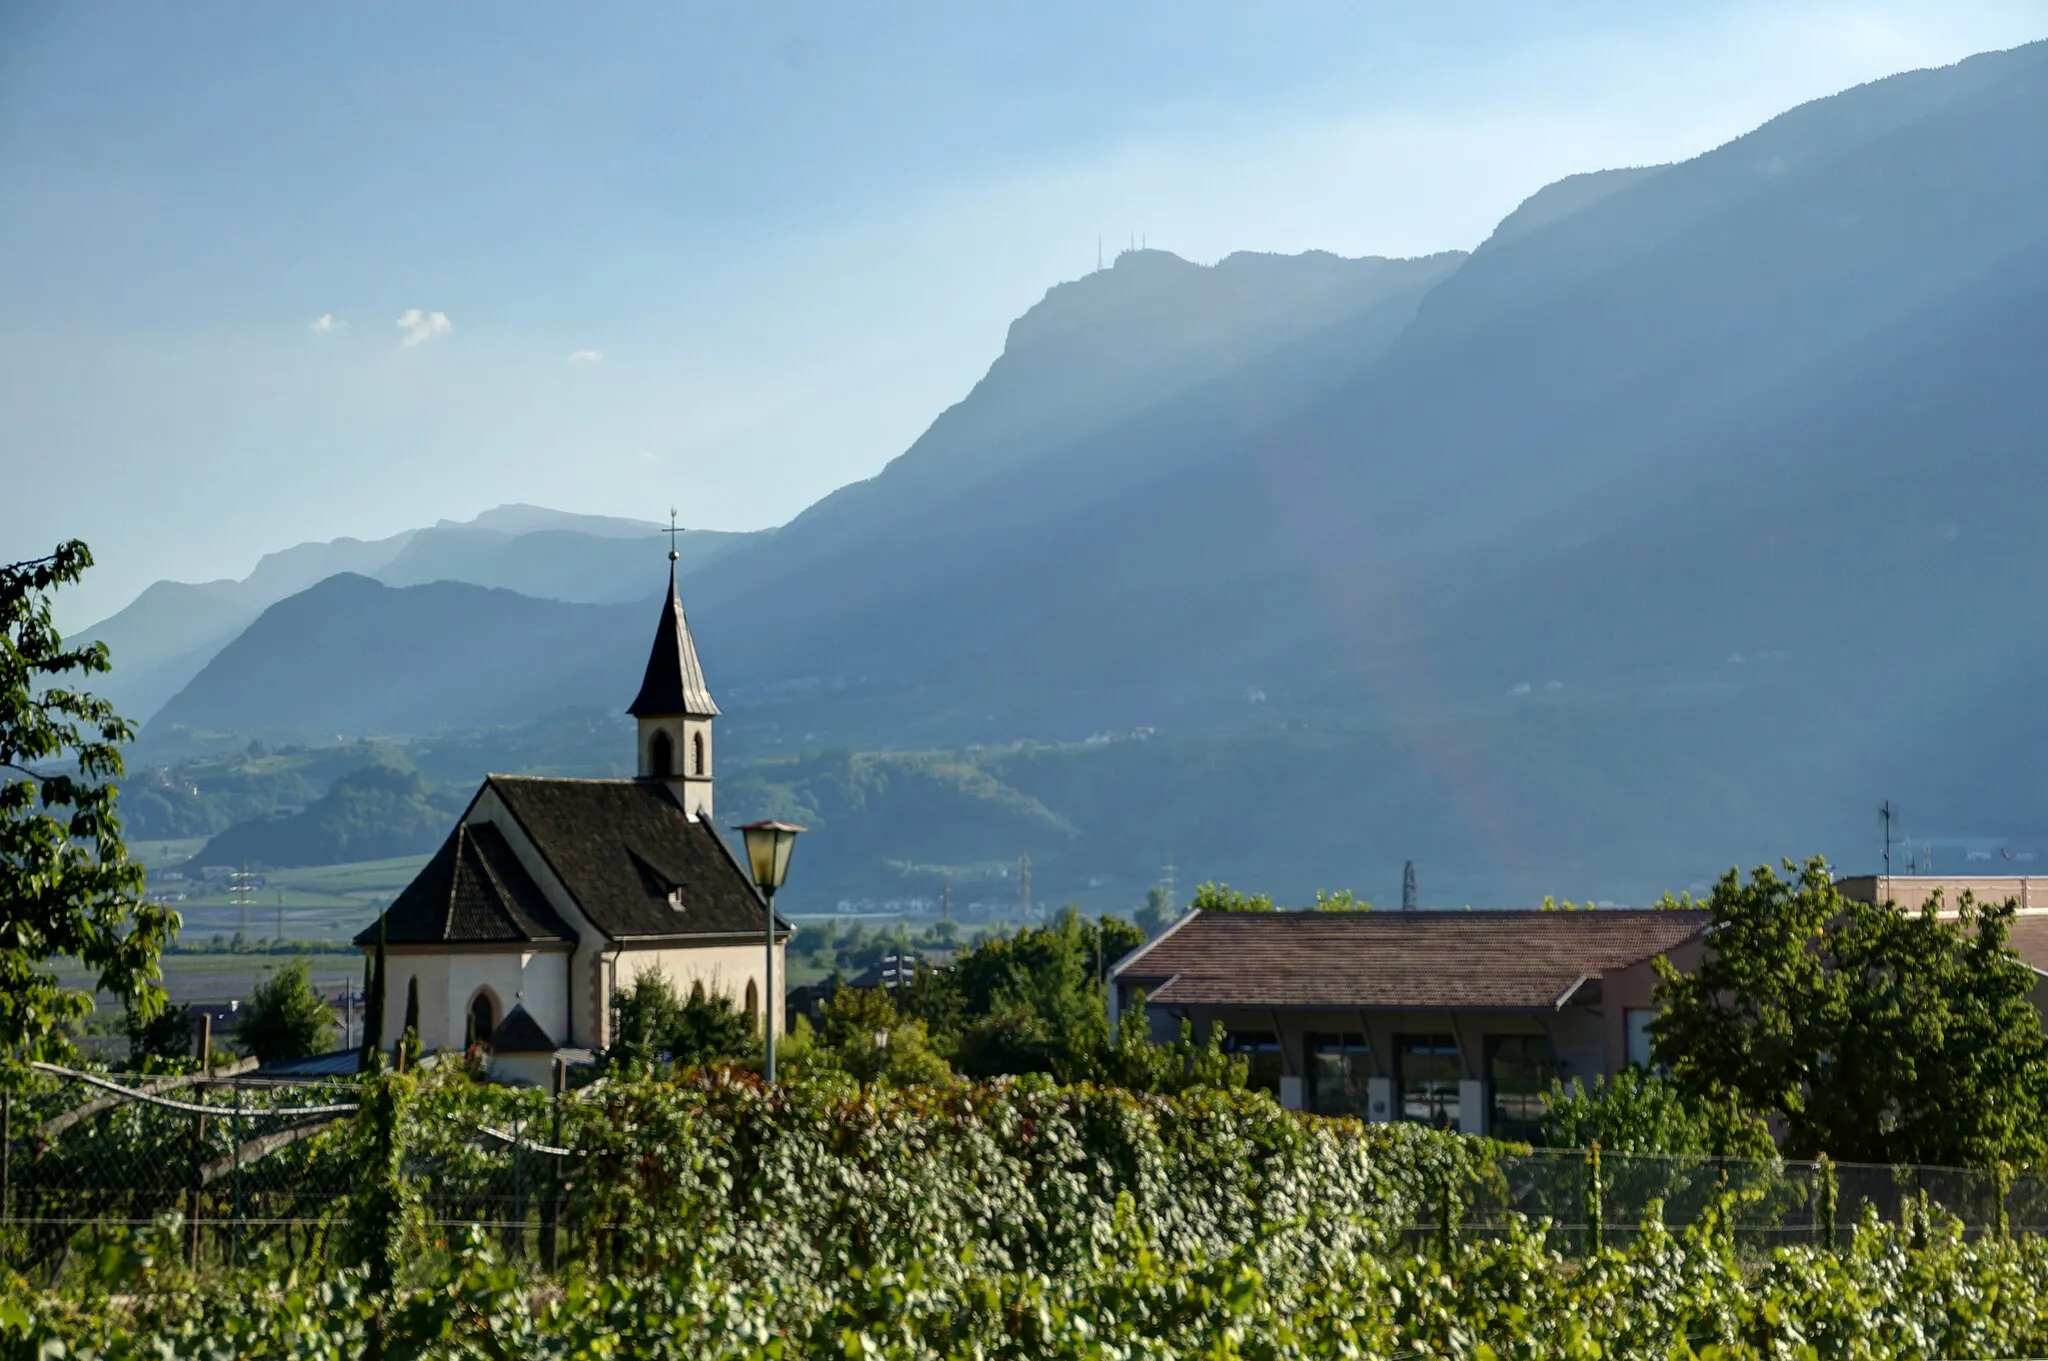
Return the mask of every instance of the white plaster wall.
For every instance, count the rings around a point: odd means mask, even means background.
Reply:
[[[699,981],[708,993],[724,993],[737,1009],[744,1009],[747,984],[754,981],[759,996],[765,999],[765,943],[621,950],[616,959],[613,986],[625,990],[642,972],[655,971],[665,976],[680,997],[687,997]],[[778,943],[776,950],[777,990],[785,995],[788,989],[785,945]],[[769,1014],[781,1021],[780,1008],[769,1007]]]
[[[522,1005],[559,1045],[568,1030],[568,955],[561,951],[542,952],[522,951],[451,953],[445,956],[447,973],[447,1005],[442,1014],[445,1027],[442,1048],[459,1049],[466,1031],[466,1019],[471,1001],[480,989],[488,988],[495,995],[497,1019],[502,1020],[517,1005]]]
[[[602,1046],[605,1042],[605,1013],[608,1002],[593,985],[597,963],[607,951],[607,941],[584,916],[538,850],[530,842],[488,784],[480,792],[466,816],[466,821],[496,825],[523,866],[541,889],[558,915],[577,935],[578,945],[565,970],[566,1000],[561,1032],[542,1020],[559,1043],[572,1046]],[[463,1024],[457,1015],[454,1044],[460,1045]]]
[[[444,1019],[448,1013],[446,956],[404,953],[387,948],[386,963],[387,989],[387,1012],[383,1032],[386,1045],[397,1042],[402,1033],[409,985],[412,978],[419,979],[421,1043],[426,1052],[447,1046]],[[459,1044],[461,1033],[458,1029],[455,1040]]]

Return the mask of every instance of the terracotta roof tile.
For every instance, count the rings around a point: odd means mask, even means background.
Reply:
[[[1198,913],[1114,970],[1119,982],[1145,988],[1149,999],[1165,1004],[1250,1005],[1274,1007],[1546,1009],[1557,1006],[1579,981],[1666,952],[1703,931],[1711,914],[1696,910],[1604,910],[1585,912],[1520,911],[1317,913]]]

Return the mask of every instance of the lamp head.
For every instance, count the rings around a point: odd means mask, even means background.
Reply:
[[[756,886],[767,894],[779,889],[785,881],[795,837],[807,829],[801,826],[774,820],[765,820],[740,827],[745,843],[750,874]]]

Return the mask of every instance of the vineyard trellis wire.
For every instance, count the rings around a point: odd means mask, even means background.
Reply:
[[[188,1264],[200,1269],[275,1257],[293,1263],[324,1260],[331,1236],[345,1221],[362,1163],[354,1112],[361,1089],[355,1082],[196,1077],[169,1091],[70,1070],[48,1070],[38,1091],[6,1094],[4,1153],[0,1151],[0,1268],[54,1279],[84,1236],[175,1224]],[[1652,1217],[1675,1229],[1717,1215],[1739,1243],[1758,1248],[1836,1242],[1867,1214],[1901,1223],[1923,1206],[1955,1217],[1969,1234],[2048,1234],[2048,1182],[2037,1176],[1936,1167],[1880,1167],[1682,1157],[1594,1155],[1579,1151],[1504,1148],[1469,1169],[1446,1175],[1433,1194],[1390,1205],[1389,1231],[1416,1241],[1432,1234],[1497,1237],[1519,1221],[1548,1222],[1551,1245],[1572,1253],[1626,1238]],[[610,1173],[588,1175],[574,1122],[564,1129],[564,1097],[476,1084],[444,1085],[431,1114],[408,1125],[403,1158],[423,1222],[442,1234],[473,1227],[491,1234],[513,1255],[547,1268],[607,1234],[608,1178],[636,1175],[613,1147]]]

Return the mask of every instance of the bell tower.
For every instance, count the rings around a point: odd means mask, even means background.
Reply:
[[[677,551],[670,549],[670,585],[640,690],[627,712],[637,719],[637,775],[642,779],[662,781],[686,812],[709,817],[713,807],[713,759],[712,724],[719,711],[708,690],[683,609],[676,578]]]

